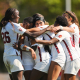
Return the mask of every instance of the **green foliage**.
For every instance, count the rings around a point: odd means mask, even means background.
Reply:
[[[75,13],[77,16],[80,24],[80,0],[75,1],[77,0],[72,0],[72,11],[75,12]]]

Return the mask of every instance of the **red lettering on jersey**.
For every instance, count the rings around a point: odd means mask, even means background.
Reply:
[[[57,36],[60,38],[63,36],[61,35]]]
[[[19,30],[20,31],[22,31],[21,27]]]
[[[3,33],[2,31],[1,35],[2,33],[2,37],[5,45],[5,43],[10,43],[11,41],[10,37],[9,36],[9,32],[5,32]]]

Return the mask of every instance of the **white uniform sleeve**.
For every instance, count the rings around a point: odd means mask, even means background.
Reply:
[[[48,27],[50,25],[46,25],[38,27],[41,31],[42,30]]]
[[[70,33],[73,34],[77,33],[78,27],[74,22],[70,27],[72,27],[74,29],[74,33]]]
[[[13,23],[14,25],[14,29],[13,29],[15,32],[20,34],[21,35],[27,30],[25,29],[24,28],[20,26],[20,24]]]
[[[59,31],[61,32],[57,32],[59,33],[55,35],[55,39],[56,38],[61,42],[65,37],[64,32],[63,31]]]

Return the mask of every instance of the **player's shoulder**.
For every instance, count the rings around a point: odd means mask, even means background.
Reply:
[[[58,34],[62,34],[68,32],[63,30],[61,31],[59,31]]]
[[[56,34],[65,36],[69,35],[69,32],[65,31],[61,31]]]
[[[5,25],[6,30],[11,30],[12,28],[12,26],[10,22],[8,22],[6,26]]]
[[[72,25],[69,26],[75,28],[78,27],[74,22]]]

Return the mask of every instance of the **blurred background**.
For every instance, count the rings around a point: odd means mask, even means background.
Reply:
[[[5,13],[6,10],[11,7],[11,8],[15,8],[19,10],[20,14],[20,19],[19,21],[20,23],[24,21],[22,20],[26,17],[31,16],[36,13],[40,13],[40,14],[44,15],[46,21],[50,23],[48,24],[54,24],[54,22],[56,18],[58,15],[62,15],[63,12],[67,10],[74,12],[77,16],[79,20],[80,23],[80,0],[0,0],[0,22],[3,17],[4,17]],[[0,35],[0,79],[1,77],[5,78],[4,77],[5,76],[7,79],[6,80],[10,80],[9,79],[8,75],[7,77],[5,73],[7,73],[7,71],[4,65],[3,60],[3,48],[4,50],[3,42],[1,37],[1,33]],[[79,78],[80,74],[78,74],[78,80],[80,80]],[[6,79],[1,79],[0,80],[4,80]],[[4,76],[3,76],[3,73],[4,75]]]

